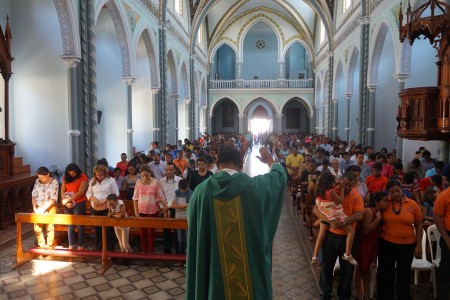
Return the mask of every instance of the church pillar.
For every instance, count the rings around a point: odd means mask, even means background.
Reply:
[[[180,95],[176,94],[174,94],[170,96],[172,97],[170,98],[174,99],[175,111],[175,141],[178,141],[178,139],[179,133],[178,135],[179,130],[178,113],[179,99]],[[164,145],[166,145],[168,142],[168,140],[167,140]],[[190,129],[189,127],[188,131]]]
[[[410,74],[408,74],[404,73],[404,74],[399,73],[394,75],[394,78],[396,78],[398,82],[398,91],[400,92],[405,89],[405,82],[408,77],[409,79]],[[397,158],[399,158],[403,159],[403,138],[397,136],[397,144],[396,148],[397,154]],[[401,108],[401,99],[402,98],[398,97],[398,104]]]
[[[366,131],[368,127],[367,121],[368,117],[368,113],[369,95],[367,87],[369,56],[370,18],[367,14],[368,9],[367,0],[361,0],[361,13],[362,17],[359,18],[359,22],[361,27],[360,42],[360,57],[359,88],[359,108],[360,108],[358,120],[359,124],[358,142],[364,144],[366,140]]]
[[[187,134],[188,138],[191,139],[191,138],[195,139],[197,136],[197,132],[196,114],[198,117],[198,113],[194,104],[199,100],[195,98],[195,84],[194,80],[195,72],[194,74],[195,66],[195,58],[196,58],[195,54],[191,54],[193,55],[190,55],[190,99],[193,100],[192,104],[188,106],[188,118],[187,118],[190,130]]]
[[[126,82],[127,88],[127,156],[131,158],[133,157],[133,133],[134,131],[132,127],[133,126],[132,117],[132,85],[135,81],[135,78],[129,77],[125,77],[122,79]]]
[[[242,88],[243,86],[243,82],[242,71],[243,61],[240,61],[236,60],[235,65],[235,75],[236,87],[238,88]]]
[[[81,52],[81,81],[81,89],[82,93],[81,97],[83,102],[83,123],[84,151],[85,160],[84,169],[88,175],[92,175],[92,171],[98,159],[98,127],[97,104],[97,98],[96,94],[97,90],[96,81],[96,57],[95,12],[95,5],[93,0],[80,0],[80,30]]]
[[[320,115],[320,106],[316,106],[316,110],[315,117],[316,120],[315,125],[315,132],[316,134],[320,134],[321,130],[321,126],[320,121],[321,120]],[[317,102],[320,103],[320,100]]]
[[[239,120],[239,134],[243,134],[244,126],[244,121],[245,115],[243,114],[238,114]]]
[[[370,85],[372,86],[368,86],[369,92],[369,97],[368,118],[367,139],[367,140],[365,145],[374,147],[374,141],[375,121],[375,104],[376,90],[378,86],[374,85]]]
[[[67,67],[67,75],[68,97],[69,119],[69,129],[67,133],[69,137],[70,153],[70,161],[78,165],[78,166],[82,165],[80,159],[80,154],[82,150],[80,141],[79,137],[81,133],[80,130],[80,124],[79,119],[81,108],[78,101],[78,86],[77,65],[80,61],[80,58],[75,56],[69,55],[71,56],[61,56],[62,60],[63,60]]]
[[[328,130],[327,119],[327,114],[328,102],[326,101],[325,100],[322,104],[322,119],[321,134],[327,135]]]
[[[347,104],[346,111],[346,125],[345,129],[346,133],[346,141],[349,142],[350,140],[350,119],[351,103],[351,99],[353,95],[352,93],[348,93],[346,94],[345,95]]]
[[[329,59],[328,63],[329,65],[329,73],[328,80],[329,78],[328,87],[328,94],[327,105],[328,109],[327,118],[327,130],[324,135],[330,136],[332,132],[331,130],[333,125],[332,121],[333,117],[333,107],[334,103],[333,102],[333,87],[334,61],[334,52],[332,51],[328,51]]]
[[[277,130],[277,134],[282,134],[283,130],[282,123],[283,114],[277,114],[276,116]]]
[[[449,146],[449,142],[446,140],[441,140],[439,144],[439,160],[442,161],[448,162],[449,160],[449,151],[450,147]]]
[[[277,80],[277,86],[281,88],[286,86],[286,75],[285,66],[285,62],[284,60],[280,60],[278,61],[279,65],[279,72]]]
[[[159,141],[160,139],[159,135],[160,127],[160,116],[161,114],[159,108],[159,104],[158,97],[159,89],[157,88],[151,88],[152,94],[152,106],[153,114],[152,118],[153,122],[153,140],[151,141]]]
[[[334,98],[332,99],[333,103],[333,118],[332,116],[333,121],[332,134],[332,139],[335,140],[337,136],[338,126],[338,98]]]
[[[159,142],[163,145],[167,144],[168,140],[168,127],[167,125],[168,119],[167,104],[168,106],[167,95],[167,89],[166,85],[167,79],[167,73],[166,40],[166,32],[169,27],[169,23],[162,19],[159,25],[159,58],[160,80],[159,107],[160,124],[159,125],[159,135],[161,140]]]
[[[313,112],[312,110],[309,116],[310,120],[309,125],[309,130],[305,130],[306,132],[313,133],[315,128],[316,121],[315,118],[316,120],[316,115],[313,109]]]
[[[187,98],[184,99],[184,100],[186,115],[186,122],[185,127],[186,133],[186,137],[190,140],[194,138],[196,137],[190,134],[193,132],[193,131],[191,127],[190,127],[192,123],[190,121],[190,109],[194,104],[191,99]],[[178,131],[179,133],[179,130],[183,130],[182,129],[181,127]],[[178,137],[177,140],[178,142]]]

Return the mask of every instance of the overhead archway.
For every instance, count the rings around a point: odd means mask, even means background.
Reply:
[[[274,123],[276,116],[276,110],[273,106],[271,102],[263,98],[257,98],[248,105],[244,111],[244,125],[243,132],[252,132],[253,134],[257,134],[274,131]]]

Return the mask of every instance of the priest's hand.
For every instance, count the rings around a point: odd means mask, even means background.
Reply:
[[[273,157],[271,153],[269,153],[269,152],[266,148],[262,147],[259,149],[260,155],[261,156],[256,156],[261,162],[266,163],[270,168],[274,162],[275,162]]]

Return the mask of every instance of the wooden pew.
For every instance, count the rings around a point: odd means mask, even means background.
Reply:
[[[45,214],[23,213],[16,213],[15,218],[17,229],[17,249],[16,254],[17,260],[14,269],[26,263],[38,255],[69,256],[97,256],[101,257],[102,265],[100,272],[103,275],[112,264],[111,257],[115,257],[135,259],[150,259],[157,260],[186,261],[186,255],[149,254],[131,253],[126,253],[107,251],[106,245],[106,227],[113,226],[122,226],[142,228],[153,228],[162,229],[166,228],[183,229],[187,229],[187,219],[141,218],[123,218],[119,219],[100,216],[74,215],[57,214],[51,215]],[[90,251],[82,250],[76,251],[72,250],[32,249],[24,252],[22,244],[22,223],[54,224],[69,225],[102,226],[102,251]]]

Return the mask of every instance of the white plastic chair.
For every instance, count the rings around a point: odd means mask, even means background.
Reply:
[[[441,248],[439,244],[439,242],[441,235],[436,226],[437,225],[432,225],[427,228],[427,233],[429,245],[431,253],[432,264],[433,264],[435,268],[438,268],[440,263],[441,257]],[[436,242],[436,252],[434,253],[432,249],[433,249],[432,244],[434,242]]]
[[[434,298],[437,299],[436,281],[435,268],[433,264],[426,259],[426,242],[427,236],[425,230],[423,230],[423,236],[421,244],[422,250],[422,254],[420,258],[414,258],[412,263],[411,268],[415,273],[414,280],[414,284],[418,286],[419,276],[419,272],[422,271],[430,271],[431,275],[431,281],[432,279]]]

